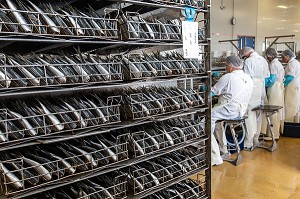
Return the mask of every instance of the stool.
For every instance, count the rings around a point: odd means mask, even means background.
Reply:
[[[247,116],[243,116],[243,117],[232,119],[226,119],[218,121],[219,122],[223,122],[229,125],[231,134],[234,141],[234,145],[236,149],[237,153],[236,152],[236,157],[234,159],[228,158],[230,159],[224,159],[224,160],[229,162],[235,165],[236,166],[242,163],[242,157],[240,148],[239,144],[240,144],[238,141],[236,132],[235,131],[235,127],[242,125],[244,127],[245,123],[245,119],[249,118]],[[242,128],[244,129],[246,128]],[[224,131],[223,133],[225,133]]]
[[[271,124],[270,117],[274,114],[278,112],[279,110],[283,108],[282,106],[268,105],[261,105],[251,110],[254,111],[260,110],[266,113],[267,124],[269,128],[271,134],[272,142],[271,146],[266,146],[265,143],[264,139],[262,139],[261,143],[262,144],[257,147],[265,149],[268,151],[272,152],[276,150],[277,148],[277,144],[275,139],[274,136],[273,129],[272,131],[273,124]]]

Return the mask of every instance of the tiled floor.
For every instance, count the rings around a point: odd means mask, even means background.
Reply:
[[[272,153],[261,149],[257,149],[252,152],[242,151],[243,159],[243,163],[237,167],[227,162],[219,166],[214,166],[212,172],[212,179],[213,199],[300,199],[300,138],[289,138],[281,137],[278,143],[278,149]]]

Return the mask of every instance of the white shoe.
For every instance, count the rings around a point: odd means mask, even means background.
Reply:
[[[222,155],[221,156],[223,160],[227,160],[230,159],[231,153],[227,152],[228,153],[225,153]]]
[[[218,160],[220,161],[212,162],[214,161],[211,162],[212,166],[217,166],[223,164],[223,160]]]

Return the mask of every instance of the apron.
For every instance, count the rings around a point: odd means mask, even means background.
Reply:
[[[246,135],[244,143],[245,148],[246,147],[252,147],[253,145],[253,140],[258,131],[258,129],[260,133],[261,127],[261,123],[260,119],[261,117],[260,115],[261,111],[252,111],[252,109],[262,104],[263,104],[262,98],[263,100],[265,96],[264,81],[264,79],[260,78],[252,78],[254,85],[254,86],[253,92],[248,106],[247,115],[249,117],[245,120],[246,128]]]
[[[250,99],[248,107],[248,110],[252,111],[252,109],[262,104],[262,100],[264,99],[265,95],[264,83],[264,79],[258,78],[252,78],[254,85],[254,86],[251,98]]]
[[[285,121],[288,122],[293,122],[295,121],[295,117],[298,111],[299,99],[299,92],[297,82],[295,78],[286,88],[285,91]],[[297,118],[296,122],[298,120]]]
[[[273,86],[267,89],[267,92],[268,104],[271,105],[281,106],[284,107],[284,87],[283,83],[276,81]],[[275,114],[270,117],[271,122],[273,125],[274,138],[279,138],[280,132],[284,131],[283,130],[282,122],[280,121],[284,120],[284,108],[281,108],[278,113]],[[268,135],[266,136],[271,136],[267,128],[267,124],[266,117],[263,117],[262,132],[263,133]]]

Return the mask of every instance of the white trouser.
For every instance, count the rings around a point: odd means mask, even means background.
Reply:
[[[224,122],[218,122],[220,123],[216,123],[214,133],[215,137],[217,140],[219,144],[219,148],[222,155],[223,154],[228,153],[227,146],[227,141],[226,136],[224,132]]]
[[[262,123],[262,119],[261,115],[262,115],[261,111],[252,111],[252,109],[258,106],[263,104],[263,102],[265,95],[264,79],[254,78],[253,77],[254,84],[254,88],[249,104],[248,108],[247,113],[248,118],[245,121],[246,128],[247,130],[245,138],[244,145],[245,147],[250,148],[255,144],[258,143],[258,138],[260,134],[261,130]]]
[[[248,118],[245,120],[246,130],[244,145],[244,147],[251,148],[253,145],[253,143],[256,144],[258,143],[258,139],[261,131],[262,121],[262,115],[261,111],[254,111],[248,110],[248,115],[247,113]]]
[[[223,131],[222,132],[218,130],[218,132],[215,132],[216,125],[216,121],[224,119],[234,119],[241,116],[239,111],[229,111],[226,107],[222,107],[222,108],[216,110],[212,109],[211,123],[212,125],[211,129],[212,135],[211,141],[212,141],[211,145],[212,153],[211,155],[212,159],[212,165],[218,165],[223,163],[223,161],[221,157],[220,150],[219,146],[216,140],[215,133],[218,133],[218,137],[220,138],[219,140],[222,146],[223,144],[223,146],[227,144],[226,138]],[[218,123],[217,126],[222,125]],[[218,126],[217,129],[220,129]],[[223,134],[221,135],[219,135],[219,134]]]

